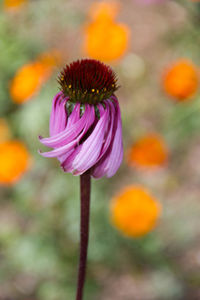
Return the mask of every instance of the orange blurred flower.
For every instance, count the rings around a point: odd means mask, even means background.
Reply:
[[[12,184],[19,180],[29,166],[30,158],[29,154],[26,148],[22,142],[14,140],[10,141],[7,141],[0,143],[0,184]]]
[[[159,166],[163,165],[166,161],[168,156],[168,152],[166,144],[160,136],[156,134],[149,134],[145,136],[144,136],[135,142],[132,146],[128,151],[127,160],[130,166],[135,166],[150,167]]]
[[[22,7],[22,6],[28,2],[27,0],[4,0],[4,1],[3,5],[5,10],[17,10]]]
[[[102,1],[100,2],[96,2],[92,3],[90,8],[89,11],[89,17],[93,20],[95,21],[99,19],[110,19],[114,20],[119,12],[120,8],[120,6],[119,2],[115,1],[111,1],[107,2]]]
[[[130,31],[127,25],[115,22],[115,17],[119,8],[117,3],[113,2],[102,2],[93,4],[90,14],[92,16],[92,20],[85,28],[83,45],[84,51],[89,57],[103,61],[108,62],[119,59],[126,51],[128,47],[129,41],[129,37]]]
[[[165,90],[168,95],[172,97],[178,101],[182,101],[186,100],[190,98],[194,95],[197,90],[199,82],[199,73],[197,69],[193,63],[186,59],[180,59],[167,69],[164,75],[163,80],[163,85]]]
[[[10,89],[10,93],[12,98],[14,102],[19,104],[27,101],[38,91],[41,86],[42,82],[42,79],[45,78],[46,74],[46,68],[39,62],[33,62],[35,63],[30,63],[23,66],[18,70],[14,78],[11,83]]]
[[[143,187],[134,185],[124,188],[111,202],[111,220],[114,226],[124,234],[130,237],[139,237],[144,235],[151,231],[154,228],[161,213],[161,206],[157,200],[150,196],[148,192]]]
[[[4,120],[6,119],[0,118],[0,142],[3,142],[9,139],[10,137],[10,132],[7,122]]]
[[[60,60],[59,52],[50,52],[42,54],[38,57],[37,61],[27,64],[21,67],[17,72],[11,83],[10,88],[10,94],[14,102],[19,104],[23,103],[27,101],[36,93],[37,93],[43,83],[48,80],[52,73],[54,67],[59,64]]]

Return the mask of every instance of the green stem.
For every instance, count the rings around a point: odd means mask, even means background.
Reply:
[[[90,206],[90,200],[91,180],[90,173],[88,170],[87,172],[81,175],[80,178],[80,187],[81,207],[81,211],[80,232],[80,250],[79,269],[78,276],[77,291],[76,300],[82,300],[83,298],[83,294],[85,279],[86,272],[87,258],[88,247],[89,233],[89,228]]]

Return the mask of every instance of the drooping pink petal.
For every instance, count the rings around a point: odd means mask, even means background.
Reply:
[[[101,151],[104,139],[105,133],[105,129],[107,125],[109,112],[107,105],[106,108],[103,114],[100,118],[95,127],[90,135],[83,144],[80,145],[81,150],[78,152],[73,161],[73,170],[74,168],[73,174],[75,175],[79,175],[83,173],[94,165],[98,159],[99,156]],[[98,106],[101,107],[101,104]]]
[[[112,147],[117,127],[117,114],[116,107],[111,101],[109,101],[109,105],[110,105],[112,109],[111,108],[112,119],[113,117],[112,129],[110,126],[109,137],[107,140],[107,142],[109,141],[108,147],[105,148],[107,148],[106,151],[104,151],[103,155],[100,156],[98,162],[94,166],[91,171],[92,176],[95,178],[99,178],[105,176],[107,172],[107,159],[109,156],[111,152]],[[112,107],[111,104],[111,102],[112,103]]]
[[[108,125],[106,131],[104,139],[104,143],[99,157],[98,159],[99,161],[106,152],[108,148],[109,147],[112,140],[113,133],[114,127],[115,110],[114,104],[110,101],[108,99],[107,104],[108,102],[110,112]]]
[[[50,117],[49,128],[50,136],[54,131],[54,125],[55,117],[56,105],[57,101],[60,97],[62,94],[62,92],[59,92],[58,95],[57,93],[53,99],[52,104],[52,108]]]
[[[109,157],[107,167],[108,167],[107,176],[108,178],[113,176],[116,172],[121,164],[123,157],[123,151],[122,136],[121,119],[120,121],[119,119],[118,124],[115,137],[113,143],[112,150]]]
[[[62,165],[63,169],[67,169],[67,165],[70,164],[70,160],[69,156],[74,155],[73,152],[77,152],[77,148],[79,147],[79,143],[82,138],[84,138],[84,135],[87,134],[88,131],[94,122],[95,118],[95,111],[93,106],[90,106],[90,111],[88,112],[88,116],[86,124],[83,130],[80,135],[76,138],[76,142],[75,146],[77,146],[78,147],[74,148],[69,152],[57,158],[60,160],[60,161]],[[68,159],[69,157],[69,161]]]
[[[73,166],[73,161],[76,156],[80,151],[81,150],[80,146],[78,147],[77,147],[74,149],[73,150],[70,154],[61,165],[62,169],[63,167],[64,172],[69,172],[73,173],[74,169]]]
[[[113,138],[109,148],[107,151],[98,163],[94,167],[92,171],[92,176],[95,178],[99,178],[105,175],[107,175],[107,177],[112,177],[115,173],[119,167],[122,161],[123,155],[122,131],[121,121],[120,110],[117,101],[115,101],[117,112],[116,110],[115,124],[116,126]]]
[[[75,147],[72,148],[72,149],[68,151],[64,154],[57,157],[57,159],[60,161],[61,165],[62,168],[62,165],[74,151]]]
[[[74,159],[81,150],[82,146],[83,145],[78,145],[70,155],[67,156],[65,161],[62,163],[61,167],[63,168],[65,172],[72,172],[74,171],[74,167],[73,164]],[[96,117],[94,108],[92,105],[92,109],[90,114],[88,114],[88,122],[85,128],[84,129],[83,133],[81,134],[84,139],[84,135],[88,133],[86,132],[91,129],[89,128],[92,126],[94,126]]]
[[[72,149],[73,149],[73,148],[76,144],[76,140],[73,140],[73,141],[63,146],[57,148],[51,151],[45,152],[41,152],[41,151],[39,152],[42,156],[47,157],[57,157],[65,154]]]
[[[74,136],[74,137],[78,137],[67,143],[67,145],[64,141],[64,146],[61,146],[51,151],[42,153],[40,154],[46,157],[56,157],[64,155],[68,156],[67,155],[67,153],[73,149],[83,137],[86,131],[87,131],[91,124],[94,120],[94,107],[87,104],[85,109],[84,116],[85,116],[83,121],[82,119],[83,117],[76,123],[78,123],[81,119],[82,121],[82,125],[81,129],[78,133],[78,130]],[[72,128],[74,127],[73,125]]]
[[[53,101],[51,114],[50,119],[50,127],[49,125],[50,132],[50,136],[54,135],[60,132],[65,129],[67,122],[67,116],[66,112],[65,105],[68,100],[68,98],[64,96],[62,92],[60,92],[54,97]]]
[[[74,105],[74,108],[68,119],[67,127],[68,129],[72,127],[71,126],[75,124],[80,118],[80,103],[78,103]]]
[[[67,128],[63,131],[56,135],[49,138],[44,138],[40,140],[45,146],[53,148],[63,146],[72,141],[78,136],[83,129],[87,122],[87,118],[91,109],[89,105],[86,105],[85,111],[82,117],[75,123],[71,126],[67,126]],[[80,104],[76,104],[75,108],[74,109],[76,114],[79,115],[80,115]]]
[[[113,176],[116,172],[121,164],[123,157],[123,150],[122,131],[122,125],[120,108],[118,102],[118,100],[113,96],[112,96],[117,108],[117,127],[113,143],[112,149],[108,162],[108,169],[107,176],[108,178]]]

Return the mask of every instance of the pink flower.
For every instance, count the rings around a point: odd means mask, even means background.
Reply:
[[[110,177],[114,175],[118,169],[122,161],[123,155],[122,132],[120,109],[117,98],[114,94],[117,88],[115,75],[110,67],[98,61],[90,59],[83,60],[74,62],[66,66],[59,78],[61,90],[53,99],[50,121],[50,138],[45,138],[39,137],[42,144],[54,149],[48,152],[40,153],[45,157],[55,157],[59,160],[64,171],[73,173],[75,175],[80,175],[89,170],[91,175],[95,178],[100,178],[104,176]]]

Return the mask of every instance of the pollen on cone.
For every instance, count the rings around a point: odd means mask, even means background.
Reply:
[[[0,143],[0,167],[1,165],[0,172],[0,184],[6,185],[8,184],[12,184],[18,181],[28,168],[30,160],[30,156],[25,146],[22,142],[14,140],[10,141],[8,141]]]
[[[163,77],[163,86],[166,93],[173,98],[178,101],[183,101],[189,99],[194,95],[198,88],[199,80],[199,74],[197,69],[193,63],[186,59],[182,59],[176,62],[167,69]]]
[[[94,12],[94,16],[92,21],[85,27],[84,34],[83,48],[85,53],[90,57],[96,59],[106,62],[110,62],[121,58],[128,48],[130,31],[127,25],[120,23],[116,22],[114,19],[117,10],[115,7],[114,12],[110,9],[108,5],[99,5],[95,11]]]
[[[161,206],[157,200],[150,195],[148,191],[141,186],[133,185],[134,186],[129,186],[120,191],[119,194],[114,197],[111,202],[111,221],[115,227],[125,235],[131,237],[139,237],[144,235],[148,233],[155,227],[159,217],[161,213]]]
[[[130,166],[153,167],[157,166],[161,166],[165,163],[166,163],[168,156],[168,150],[166,145],[162,137],[156,134],[151,134],[144,136],[136,141],[130,148],[128,151],[127,157],[127,161]]]

